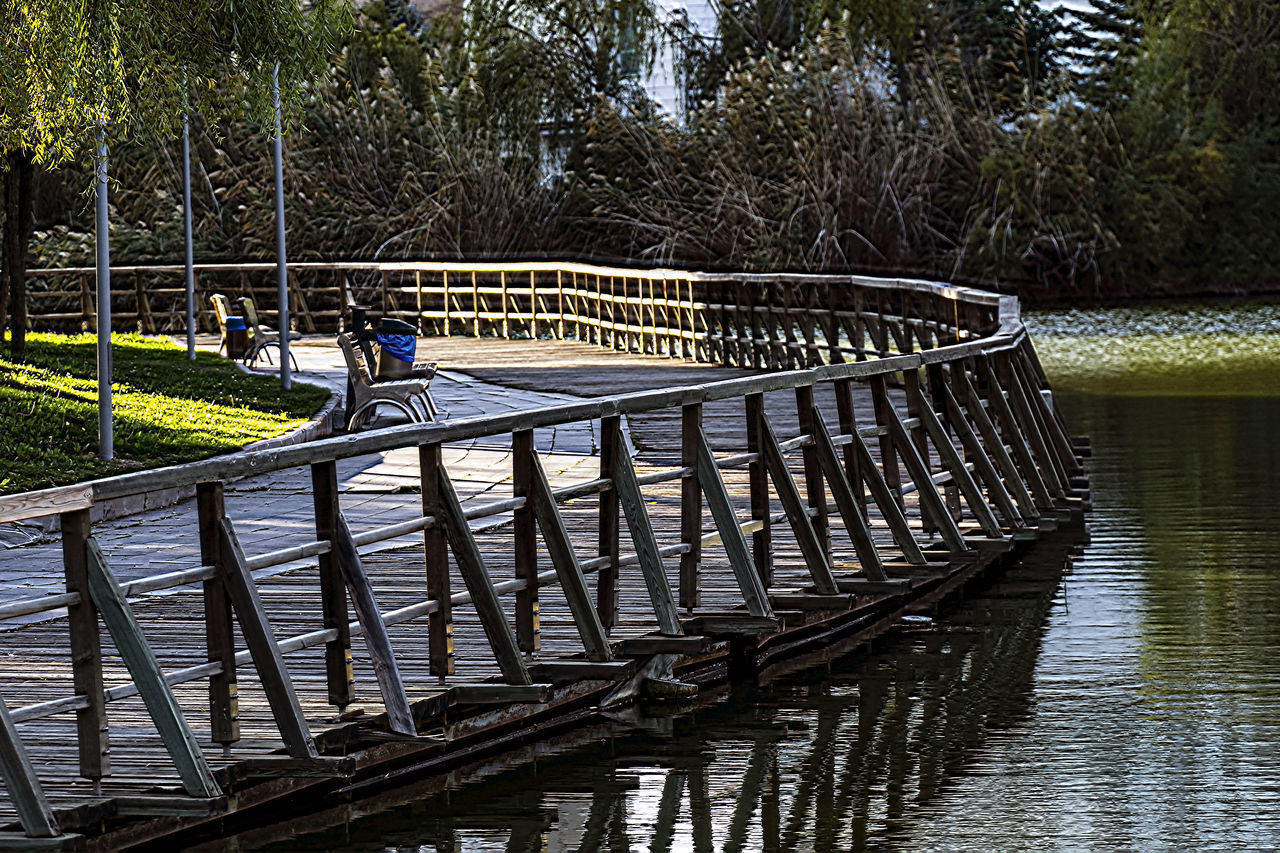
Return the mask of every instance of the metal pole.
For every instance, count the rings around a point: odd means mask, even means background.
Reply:
[[[106,462],[113,459],[112,391],[111,308],[107,165],[108,152],[104,129],[100,126],[97,134],[96,193],[97,326],[97,352],[99,431],[99,457]]]
[[[287,268],[284,205],[282,130],[282,112],[279,83],[279,62],[273,67],[273,95],[275,111],[275,125],[274,152],[278,270],[279,329],[281,388],[290,391],[291,385],[289,326],[288,270]]]
[[[186,277],[187,345],[189,359],[196,359],[196,310],[193,263],[193,243],[189,128],[189,115],[183,113],[183,185]]]

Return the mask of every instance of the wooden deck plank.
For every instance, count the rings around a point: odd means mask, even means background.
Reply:
[[[591,345],[559,341],[432,338],[423,347],[444,368],[532,390],[590,395],[702,383],[757,373],[608,351]],[[599,657],[599,649],[586,649],[571,605],[558,583],[544,581],[538,590],[540,651],[499,667],[483,623],[472,604],[452,606],[452,672],[443,677],[427,616],[387,627],[387,642],[394,648],[407,701],[437,696],[443,688],[500,679],[530,664]],[[354,681],[348,707],[331,705],[332,651],[326,660],[326,642],[283,656],[296,692],[300,729],[317,737],[353,719],[384,713],[373,660],[362,632],[352,631],[351,652]],[[209,728],[207,680],[173,686],[174,700],[187,716],[206,761],[214,770],[250,758],[285,751],[266,690],[253,666],[237,669],[239,740],[224,748]],[[113,773],[102,779],[101,796],[139,795],[156,787],[178,788],[178,774],[163,757],[163,742],[136,696],[107,704]],[[73,694],[76,677],[66,651],[66,615],[0,633],[10,659],[5,698],[33,704]],[[165,672],[206,663],[203,588],[194,585],[138,597],[131,602]],[[85,801],[92,790],[80,776],[74,712],[15,724],[54,809]],[[304,565],[259,574],[254,582],[263,616],[279,639],[333,627],[323,605],[321,569],[314,559]],[[422,602],[428,595],[422,540],[360,555],[372,594],[383,613]],[[625,418],[638,454],[632,460],[638,477],[682,465],[683,412],[677,408]],[[610,643],[659,631],[649,589],[629,538],[622,537],[616,624],[604,626]],[[423,510],[418,491],[388,486],[382,492],[342,493],[335,499],[357,535],[372,527],[420,516]],[[699,557],[699,612],[745,611],[740,575],[723,548],[706,548]],[[493,455],[475,457],[473,464],[489,476],[473,480],[455,463],[449,471],[461,505],[512,498],[510,479],[493,484],[493,467],[510,474],[510,452],[499,445]],[[643,508],[651,520],[657,549],[675,544],[681,533],[682,479],[643,486]],[[705,404],[701,418],[709,447],[722,456],[746,448],[746,415],[740,399]],[[787,525],[772,526],[773,590],[802,590],[813,583],[800,543]],[[473,532],[475,547],[494,583],[517,581],[513,526],[509,512],[502,524]],[[568,501],[558,508],[565,532],[577,554],[598,553],[599,502],[595,495]],[[863,573],[849,539],[865,532],[846,530],[842,513],[832,512],[832,570],[842,579],[883,580],[877,572]],[[794,399],[790,391],[765,393],[762,405],[783,444],[800,433]],[[315,537],[315,528],[300,524],[290,531],[238,531],[249,556]],[[900,561],[902,550],[878,506],[868,505],[866,535],[886,564]],[[728,506],[740,520],[751,518],[750,476],[745,466],[721,471]],[[131,680],[115,648],[104,638],[103,684],[109,689]],[[918,492],[904,498],[903,517],[914,542],[936,541],[922,525]],[[107,560],[144,574],[157,558],[155,553],[120,547]],[[826,423],[842,423],[833,386],[815,386],[814,407]],[[853,383],[853,408],[860,424],[875,423],[871,394],[862,383]],[[679,587],[679,560],[648,556],[649,571],[662,571],[672,588]],[[175,568],[199,565],[198,541],[165,555]],[[598,471],[594,463],[566,476],[547,466],[552,489]],[[885,393],[901,419],[909,416],[901,391],[890,387]],[[800,452],[789,452],[785,463],[794,477],[806,474]],[[515,591],[495,597],[502,615],[515,612]],[[591,601],[599,594],[599,573],[585,574],[585,593]],[[535,556],[538,573],[556,569],[541,546]],[[879,446],[868,440],[864,461],[879,466]],[[254,498],[238,494],[227,509],[231,517]],[[782,503],[771,493],[766,511],[772,516],[782,513]],[[703,536],[717,532],[714,518],[700,518]],[[2,800],[0,821],[17,817],[9,801]],[[237,623],[233,643],[243,656],[246,641]],[[869,595],[887,594],[897,586],[863,586]],[[927,466],[938,471],[941,460],[933,452]],[[580,612],[584,590],[572,591]],[[837,500],[828,486],[823,493],[829,505]],[[455,590],[462,577],[451,567]]]

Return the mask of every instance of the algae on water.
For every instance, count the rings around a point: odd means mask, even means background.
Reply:
[[[1025,318],[1044,366],[1055,389],[1083,393],[1132,396],[1280,396],[1280,303],[1226,302],[1214,304],[1182,304],[1102,309],[1032,312]]]

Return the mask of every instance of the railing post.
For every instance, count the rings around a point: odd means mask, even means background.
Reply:
[[[802,448],[807,500],[809,507],[816,512],[812,519],[812,527],[829,562],[831,557],[827,495],[825,483],[817,453],[813,413],[815,409],[813,385],[796,386],[797,416],[800,432],[809,436],[811,441]]]
[[[876,345],[880,356],[885,357],[890,356],[889,343],[889,321],[886,315],[884,293],[883,289],[876,289],[876,304],[877,326],[875,332]]]
[[[745,537],[729,497],[727,489],[704,431],[698,428],[697,467],[700,486],[706,498],[713,522],[718,533],[748,610],[753,615],[770,615],[772,611],[767,590],[751,562]]]
[[[609,275],[609,339],[608,344],[610,349],[617,351],[625,351],[625,335],[621,343],[619,342],[617,318],[617,301],[616,276]]]
[[[813,580],[818,593],[833,594],[839,590],[832,574],[827,554],[815,530],[781,449],[775,433],[766,416],[762,415],[760,420],[762,449],[765,462],[786,517],[795,536],[806,566]]]
[[[611,652],[605,632],[594,607],[584,575],[546,475],[536,454],[532,452],[528,456],[531,478],[528,499],[537,523],[541,527],[547,550],[582,641],[587,659],[593,661],[606,661],[611,659]]]
[[[581,315],[579,286],[578,273],[574,271],[571,275],[570,304],[570,311],[573,318],[572,323],[572,328],[575,341],[583,341]]]
[[[923,409],[928,403],[921,392],[920,371],[914,370],[903,371],[903,381],[909,417],[917,421],[916,425],[909,430],[910,435],[918,455],[931,475],[933,470],[930,456],[927,431]],[[942,486],[945,505],[953,520],[958,522],[962,519],[958,492],[953,481]]]
[[[203,592],[207,655],[210,662],[219,662],[223,670],[209,678],[209,693],[212,740],[227,749],[240,738],[238,711],[238,691],[235,657],[235,638],[231,604],[226,593],[224,561],[221,548],[220,522],[225,514],[223,483],[219,482],[204,482],[197,485],[197,510],[202,564],[215,567],[216,576],[203,583]]]
[[[438,466],[436,471],[440,513],[438,517],[478,618],[506,684],[527,685],[533,682],[502,609],[499,598],[451,480],[443,466]]]
[[[420,329],[418,330],[423,331],[422,320],[423,322],[423,301],[422,274],[421,270],[414,270],[415,281],[416,311],[417,316],[415,324]]]
[[[973,463],[977,478],[984,482],[991,501],[1010,525],[1016,524],[1021,517],[995,463],[993,455],[988,454],[951,390],[949,383],[953,380],[953,374],[943,374],[941,365],[930,367],[930,386],[933,399],[942,404],[946,421],[959,439],[965,451],[965,457]]]
[[[681,541],[689,546],[689,550],[680,556],[679,605],[690,611],[700,605],[700,578],[702,511],[701,487],[697,469],[698,451],[702,420],[702,403],[690,403],[682,407],[682,442],[681,465],[692,470],[681,479]]]
[[[423,515],[433,517],[433,523],[424,529],[424,557],[425,575],[428,598],[437,602],[437,610],[428,615],[429,664],[431,674],[443,679],[454,672],[454,655],[447,539],[444,531],[443,504],[438,483],[438,474],[442,464],[440,444],[426,444],[419,447],[422,507]]]
[[[1028,354],[1029,342],[1024,339],[1024,346],[1016,350],[1017,356],[1011,360],[1011,370],[1020,375],[1027,394],[1051,449],[1055,451],[1064,477],[1064,486],[1070,486],[1070,475],[1078,473],[1081,468],[1067,431],[1057,411],[1043,395],[1041,391],[1040,367]]]
[[[749,363],[756,369],[768,368],[769,364],[770,349],[776,337],[771,333],[771,327],[775,318],[766,295],[762,293],[759,298],[752,292],[755,288],[749,282],[739,282],[738,308],[746,314],[746,326],[750,333],[749,350]],[[787,349],[784,345],[783,366],[787,364]],[[789,315],[784,318],[786,324],[790,322]],[[789,335],[789,328],[784,325]],[[762,289],[768,285],[760,285]],[[756,311],[758,307],[764,311]]]
[[[325,656],[329,703],[343,709],[354,701],[354,677],[351,653],[347,592],[336,551],[339,509],[339,493],[336,460],[325,460],[311,465],[315,523],[317,539],[330,542],[330,551],[319,556],[319,576],[324,628],[337,631],[337,636],[326,643]]]
[[[1017,375],[1011,370],[1008,358],[997,356],[999,370],[997,376],[998,386],[1007,390],[1014,417],[1027,440],[1031,450],[1036,459],[1047,486],[1056,499],[1065,496],[1065,487],[1059,471],[1057,460],[1050,451],[1038,424],[1033,411],[1018,381]]]
[[[199,271],[193,270],[192,275],[193,305],[194,303],[194,318],[193,329],[198,330],[205,327],[201,320],[204,311],[201,306],[203,305],[203,290],[200,281]]]
[[[470,275],[471,283],[472,307],[472,337],[479,338],[481,335],[481,301],[479,291],[478,281],[476,272],[473,270]]]
[[[967,376],[965,364],[958,362],[950,365],[950,378],[959,394],[949,397],[953,406],[963,406],[977,430],[988,453],[1003,477],[1007,490],[1017,503],[1022,519],[1029,524],[1038,524],[1039,514],[1033,495],[983,405],[983,400]]]
[[[845,307],[842,301],[837,299],[835,295],[836,288],[828,283],[827,288],[827,301],[831,306],[825,314],[825,324],[822,326],[827,345],[828,359],[829,364],[840,364],[846,361],[842,352],[840,343],[841,331],[841,321],[836,312],[843,311]]]
[[[598,552],[599,557],[609,557],[609,563],[599,568],[597,583],[597,610],[601,623],[606,630],[611,629],[616,623],[618,600],[619,517],[620,507],[618,493],[615,487],[616,475],[615,456],[617,444],[621,441],[620,418],[616,416],[601,417],[600,478],[610,481],[599,495]]]
[[[956,450],[950,434],[936,415],[931,401],[923,394],[917,375],[913,373],[907,387],[909,397],[915,400],[923,426],[935,446],[943,469],[948,470],[951,475],[951,486],[955,488],[957,512],[952,515],[958,520],[959,494],[963,493],[969,505],[970,511],[988,537],[995,539],[1003,537],[1000,525],[975,478],[969,471],[960,455]],[[995,490],[991,489],[992,502],[996,502]],[[975,464],[979,471],[983,471],[981,464]],[[981,448],[968,445],[979,452]],[[1012,518],[1012,510],[1007,515]]]
[[[803,285],[805,289],[804,296],[804,305],[801,315],[800,326],[801,338],[803,338],[803,349],[801,363],[805,368],[823,364],[816,336],[818,325],[813,313],[814,286],[812,282],[808,282]]]
[[[97,331],[96,314],[92,293],[89,282],[89,275],[83,273],[79,276],[81,317],[81,331]]]
[[[565,304],[563,278],[563,272],[557,269],[556,274],[557,302],[557,318],[554,325],[556,338],[559,340],[565,340]]]
[[[843,457],[847,477],[857,501],[860,513],[866,518],[865,491],[859,457],[855,444],[860,441],[858,429],[853,395],[855,386],[855,380],[846,378],[835,381],[834,385],[840,433],[851,436],[851,441],[844,446]]]
[[[515,578],[524,581],[525,587],[516,593],[516,631],[518,646],[526,654],[537,653],[540,648],[540,631],[536,520],[532,507],[534,436],[533,430],[520,430],[513,433],[512,442],[513,497],[524,498],[525,504],[514,511],[514,560]]]
[[[903,506],[901,475],[892,435],[886,430],[878,439],[883,477],[886,484],[893,493],[899,506]],[[884,428],[890,415],[897,416],[892,410],[892,404],[888,396],[886,380],[883,375],[871,376],[869,383],[872,389],[874,414],[877,424]]]
[[[761,421],[764,412],[763,393],[754,393],[745,396],[747,445],[747,451],[757,456],[748,466],[750,500],[752,520],[760,527],[752,535],[752,547],[753,561],[757,572],[767,588],[772,582],[772,553],[768,476],[766,464],[763,456],[762,425]]]
[[[452,298],[449,280],[449,271],[445,269],[442,273],[443,326],[442,331],[442,337],[450,337],[452,334],[451,322]]]
[[[928,464],[918,452],[888,397],[882,381],[876,395],[883,399],[877,417],[880,424],[888,428],[889,439],[895,443],[913,481],[916,485],[922,523],[932,523],[940,533],[945,544],[953,552],[961,552],[968,548],[963,536],[947,509],[933,482]]]
[[[987,356],[985,356],[976,360],[977,369],[976,374],[980,373],[980,379],[985,385],[995,420],[999,423],[1024,480],[1030,489],[1039,509],[1054,509],[1054,497],[1045,478],[1040,472],[1027,440],[1014,414]]]
[[[537,323],[538,325],[538,298],[536,284],[536,276],[535,271],[529,270],[529,320],[528,333],[531,339],[538,339]]]
[[[851,344],[855,350],[855,361],[866,361],[865,344],[866,321],[864,315],[866,309],[864,287],[856,286],[854,292],[854,320],[851,338]]]
[[[98,614],[89,589],[87,547],[90,531],[90,510],[85,509],[62,513],[61,518],[64,570],[67,593],[79,593],[80,601],[68,608],[68,623],[72,661],[74,692],[88,704],[76,712],[80,775],[97,785],[103,776],[110,774],[108,727],[106,715]]]
[[[865,575],[870,579],[880,581],[887,580],[881,560],[865,516],[865,506],[857,499],[847,476],[840,464],[835,449],[820,412],[814,407],[811,416],[814,422],[813,441],[822,474],[830,484],[832,493]]]
[[[899,347],[901,352],[906,353],[914,352],[912,337],[912,329],[910,321],[910,314],[912,310],[909,301],[909,294],[904,291],[898,291],[898,314],[901,324],[901,332],[899,336]]]
[[[736,280],[729,283],[733,294],[730,308],[734,321],[736,337],[735,358],[734,366],[743,367],[753,366],[758,368],[760,366],[754,340],[754,328],[751,324],[751,315],[744,321],[743,317],[745,310],[742,304],[745,297],[745,285],[741,282]]]
[[[410,736],[416,736],[416,730],[410,705],[385,623],[347,522],[339,511],[337,515],[335,535],[331,540],[334,560],[351,592],[351,599],[364,634],[365,646],[370,657],[386,711],[390,730]]]

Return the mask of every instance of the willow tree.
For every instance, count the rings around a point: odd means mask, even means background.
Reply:
[[[20,306],[24,298],[26,254],[32,222],[31,169],[97,157],[97,138],[114,145],[141,136],[177,136],[184,113],[201,113],[210,123],[234,115],[247,115],[269,124],[274,118],[271,73],[277,62],[287,115],[296,117],[305,96],[305,83],[323,72],[335,38],[350,18],[344,0],[240,0],[233,4],[217,0],[190,0],[180,3],[133,0],[0,0],[0,151],[7,160],[4,276],[0,281],[0,326],[7,301],[14,303],[11,348],[21,358],[25,321]]]

